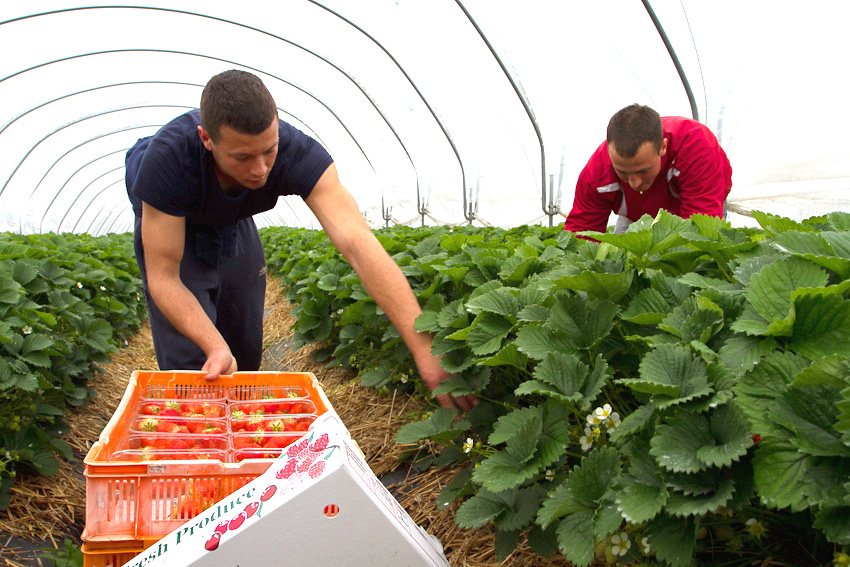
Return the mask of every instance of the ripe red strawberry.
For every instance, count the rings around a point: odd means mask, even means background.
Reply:
[[[284,467],[277,471],[275,476],[279,479],[286,479],[296,472],[297,461],[294,459],[290,459],[285,463]]]
[[[207,425],[207,423],[198,419],[186,420],[186,426],[190,433],[194,434],[198,434],[203,432]]]
[[[170,401],[165,403],[165,405],[160,414],[165,415],[172,415],[172,411],[174,416],[178,416],[184,411],[182,403],[178,401]],[[163,412],[170,412],[167,414],[163,414]]]
[[[277,413],[279,408],[279,404],[276,400],[273,395],[269,395],[264,397],[264,402],[262,404],[263,409],[266,414],[273,414]]]
[[[181,413],[198,414],[202,414],[202,404],[197,401],[194,400],[190,401],[186,401],[181,404]]]
[[[296,431],[307,431],[309,430],[310,422],[305,420],[302,420],[297,423],[294,427],[295,432]]]
[[[142,407],[142,413],[146,415],[158,415],[163,408],[163,404],[160,402],[146,402]]]
[[[206,422],[204,429],[200,432],[207,435],[218,435],[223,434],[223,430],[219,424]]]
[[[258,414],[258,412],[261,416],[264,412],[264,408],[262,403],[258,401],[252,401],[254,402],[247,403],[240,406],[242,410],[248,414]]]
[[[264,447],[269,448],[277,448],[282,449],[290,445],[292,441],[291,437],[283,435],[267,435],[268,439],[264,445]]]
[[[225,412],[224,407],[220,404],[208,402],[201,404],[201,408],[200,413],[208,417],[224,417]]]
[[[233,445],[235,449],[244,449],[248,448],[257,447],[257,445],[252,441],[252,436],[246,435],[237,435],[232,438]]]
[[[258,431],[264,429],[264,420],[261,415],[255,415],[248,419],[245,425],[245,430],[250,431]]]
[[[189,448],[189,444],[183,439],[175,438],[168,439],[166,447],[170,450],[185,450]]]
[[[158,430],[159,420],[150,418],[140,420],[137,424],[138,430],[145,432],[154,432]]]
[[[311,465],[308,472],[310,478],[314,479],[319,477],[323,472],[325,468],[326,464],[324,460],[319,460]]]
[[[323,433],[320,437],[315,440],[309,447],[310,451],[318,453],[324,451],[327,447],[329,443],[329,437],[327,433]]]
[[[160,433],[176,433],[179,431],[179,427],[175,421],[169,420],[159,420],[158,422],[156,431]]]

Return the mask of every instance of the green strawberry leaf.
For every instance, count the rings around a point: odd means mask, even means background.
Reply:
[[[843,443],[833,426],[837,419],[836,403],[840,401],[841,397],[837,389],[831,386],[821,386],[817,387],[793,388],[783,394],[767,411],[768,418],[776,424],[793,432],[794,436],[788,441],[803,452],[813,456],[832,457],[850,457],[850,448]]]
[[[594,558],[593,511],[580,511],[571,514],[561,521],[557,529],[559,547],[570,563],[578,567],[584,567],[590,564]]]
[[[817,265],[836,273],[843,279],[850,279],[850,257],[846,253],[846,247],[848,242],[847,235],[842,233],[832,233],[826,232],[822,233],[789,231],[778,235],[772,244],[777,250],[808,260]],[[829,241],[835,242],[835,248]],[[844,254],[837,253],[836,248]]]
[[[540,394],[568,402],[580,403],[586,401],[593,401],[598,395],[610,377],[607,365],[601,355],[597,356],[593,371],[575,355],[556,352],[550,353],[535,367],[533,375],[535,379],[524,382],[514,391],[516,395]]]
[[[467,500],[458,508],[455,516],[455,520],[458,526],[464,529],[475,529],[485,525],[501,513],[504,509],[503,504],[490,497],[489,491],[482,489],[478,493]]]
[[[793,334],[789,348],[812,360],[816,360],[838,354],[850,358],[850,302],[835,295],[825,296],[803,296],[794,301],[796,316],[793,327]]]
[[[697,517],[712,513],[725,506],[731,501],[735,488],[735,481],[731,478],[720,478],[714,491],[706,494],[689,496],[676,492],[671,493],[664,508],[668,514],[682,518],[697,516]]]
[[[712,442],[710,426],[708,421],[703,415],[694,415],[686,411],[681,411],[666,423],[656,427],[656,434],[652,437],[650,453],[656,458],[659,465],[664,469],[675,472],[693,473],[705,469],[706,465],[697,455],[700,448],[708,445]]]
[[[710,431],[712,439],[709,445],[704,445],[697,450],[696,457],[703,463],[710,466],[723,467],[729,466],[745,455],[753,443],[746,418],[737,406],[729,403],[716,408],[711,412],[710,423]]]
[[[563,484],[545,498],[537,514],[537,522],[541,527],[546,528],[559,519],[565,516],[581,511],[589,511],[588,507],[582,505],[574,496],[570,488],[567,484]]]
[[[466,302],[466,308],[475,315],[481,312],[487,312],[508,317],[516,317],[522,307],[515,288],[499,287],[481,295],[475,297]]]
[[[807,471],[812,465],[812,457],[800,451],[790,443],[772,442],[768,439],[764,439],[758,444],[753,461],[754,478],[756,490],[762,504],[771,509],[778,509],[789,508],[793,511],[799,511],[805,508],[804,495],[802,488],[802,481]]]
[[[561,336],[556,336],[553,330],[547,325],[529,324],[522,327],[517,331],[517,335],[515,341],[518,351],[531,358],[537,360],[543,360],[550,353],[554,351],[556,352],[571,353],[577,351],[571,342]]]
[[[653,394],[653,403],[659,408],[682,403],[709,394],[713,391],[708,382],[708,375],[705,363],[694,355],[691,350],[683,346],[661,344],[645,355],[639,366],[640,379],[629,378],[616,380],[636,391]]]
[[[584,507],[593,509],[598,507],[600,501],[621,473],[621,464],[619,454],[614,449],[604,447],[591,451],[588,456],[582,458],[581,462],[571,470],[566,481],[574,498]]]
[[[683,342],[698,341],[702,343],[707,343],[709,339],[722,329],[724,324],[723,311],[719,306],[704,297],[692,296],[682,304],[673,309],[671,313],[664,318],[658,326],[662,330],[680,338]]]
[[[664,515],[660,515],[649,521],[646,531],[650,548],[655,552],[657,558],[667,563],[672,567],[686,567],[691,564],[696,544],[697,531],[698,527],[693,517],[681,518],[676,518]]]
[[[814,362],[795,376],[791,386],[796,387],[813,386],[832,385],[840,388],[850,385],[850,363],[845,356],[835,355]]]
[[[660,292],[653,288],[648,288],[641,291],[629,302],[628,306],[619,316],[623,319],[641,325],[652,325],[660,323],[671,310],[670,306]]]
[[[636,484],[624,488],[617,493],[617,508],[627,522],[634,524],[641,524],[653,518],[660,513],[669,496],[666,486],[651,486]]]
[[[763,357],[773,352],[777,341],[772,337],[760,337],[736,335],[727,339],[718,352],[720,359],[726,368],[738,374],[742,374],[750,369]]]

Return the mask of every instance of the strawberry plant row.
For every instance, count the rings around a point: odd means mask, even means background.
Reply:
[[[109,361],[110,355],[126,342],[138,328],[145,313],[141,284],[129,234],[97,237],[70,234],[18,235],[4,233],[0,235],[0,400],[0,509],[6,509],[16,472],[24,470],[53,475],[59,468],[57,457],[73,458],[70,446],[58,437],[68,429],[62,419],[68,407],[84,405],[91,397],[90,380],[95,379],[100,365]]]
[[[407,276],[424,309],[416,329],[434,334],[433,349],[452,376],[437,392],[477,395],[482,402],[465,416],[437,407],[401,429],[397,437],[416,466],[452,466],[458,475],[440,492],[438,507],[460,501],[455,521],[467,529],[493,524],[499,557],[510,555],[522,537],[542,557],[560,553],[578,567],[598,560],[683,566],[752,560],[754,554],[786,553],[793,564],[823,565],[850,545],[850,215],[838,212],[800,222],[757,212],[760,229],[734,229],[720,219],[698,215],[686,220],[664,213],[635,222],[624,234],[581,233],[584,239],[554,228],[393,228],[376,231],[379,239]],[[389,389],[421,388],[410,372],[415,366],[395,331],[321,231],[275,228],[262,231],[270,270],[282,279],[294,307],[296,343],[325,342],[318,356],[331,364],[357,369],[366,385]]]

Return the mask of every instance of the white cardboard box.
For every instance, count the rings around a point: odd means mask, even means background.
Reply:
[[[291,446],[265,473],[183,525],[126,563],[123,567],[274,567],[324,565],[342,565],[350,567],[448,567],[441,543],[416,524],[372,472],[336,414],[328,412],[315,422],[310,432]]]

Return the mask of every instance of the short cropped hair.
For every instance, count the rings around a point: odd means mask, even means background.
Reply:
[[[609,122],[607,130],[607,145],[613,145],[618,155],[624,158],[631,158],[635,156],[642,145],[647,142],[652,142],[656,152],[660,152],[663,139],[663,128],[660,115],[650,107],[637,104],[633,104],[622,109],[613,115]]]
[[[206,85],[202,93],[200,105],[200,122],[214,143],[219,141],[222,126],[226,126],[242,134],[255,135],[264,132],[278,115],[274,99],[261,80],[253,74],[239,70],[228,70],[212,77]]]

